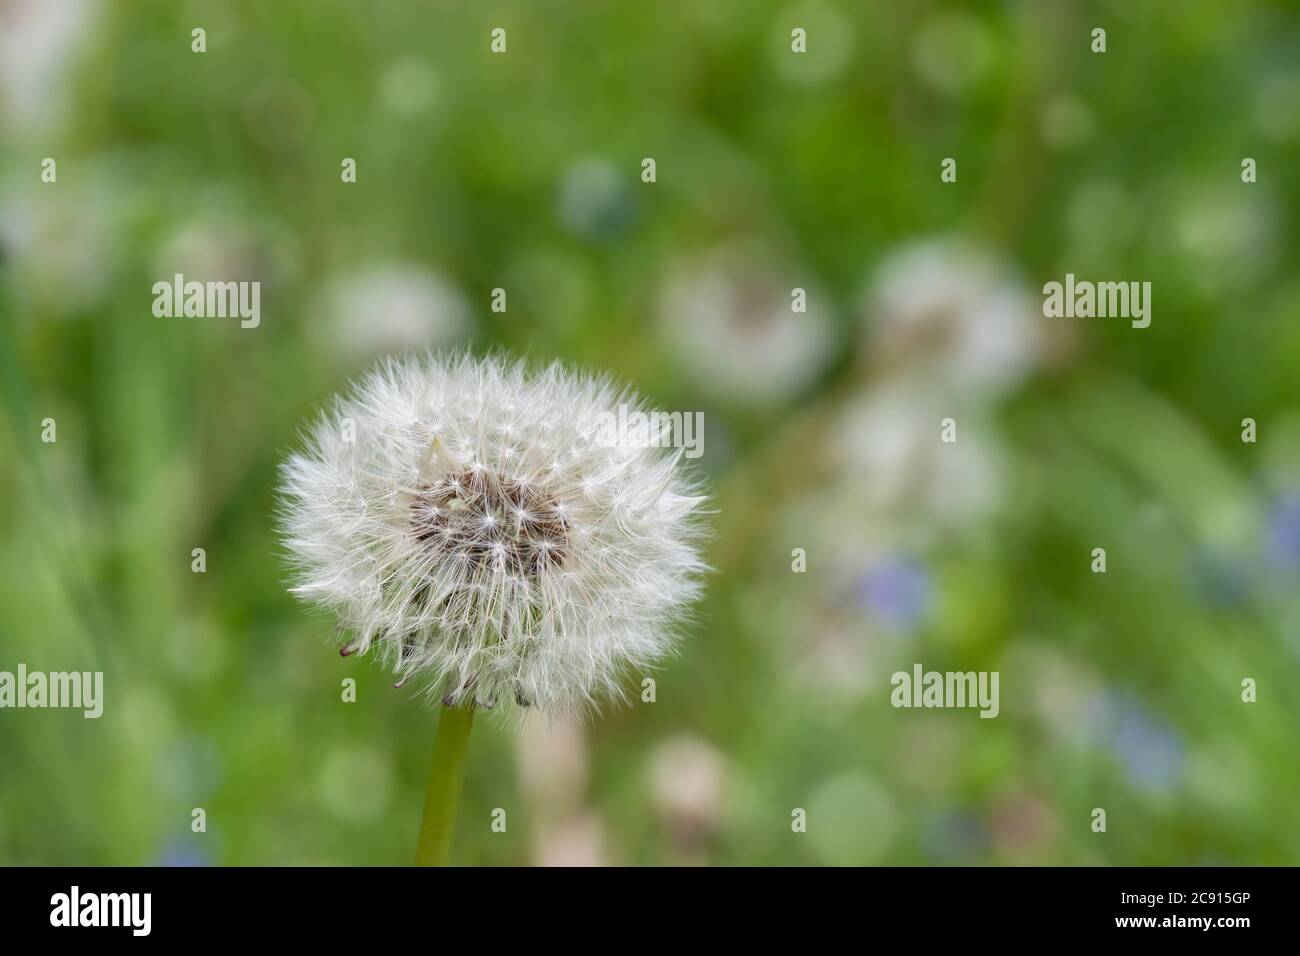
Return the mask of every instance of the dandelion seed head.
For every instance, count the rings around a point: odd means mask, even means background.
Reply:
[[[431,700],[515,703],[549,712],[579,712],[626,698],[627,675],[652,667],[673,650],[680,624],[699,593],[705,567],[700,556],[703,496],[671,450],[622,441],[596,441],[602,416],[638,399],[604,378],[580,374],[557,364],[534,372],[519,362],[457,354],[386,362],[363,379],[311,428],[304,451],[291,455],[283,469],[280,524],[293,568],[296,595],[337,615],[349,652],[376,654],[402,683],[415,678]]]

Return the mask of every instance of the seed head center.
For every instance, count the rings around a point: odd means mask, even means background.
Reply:
[[[536,577],[546,568],[560,564],[565,558],[569,527],[553,495],[515,478],[502,478],[482,469],[451,474],[421,486],[410,504],[410,528],[416,539],[440,558],[466,562],[475,568]]]

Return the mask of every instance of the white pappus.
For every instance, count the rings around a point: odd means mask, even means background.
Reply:
[[[651,666],[673,650],[679,623],[701,590],[702,497],[677,453],[652,443],[598,440],[602,418],[622,403],[641,408],[636,396],[605,378],[573,371],[557,363],[532,372],[520,361],[458,353],[387,361],[363,379],[311,428],[304,452],[293,454],[284,465],[279,518],[299,598],[334,612],[348,640],[341,653],[374,653],[404,681],[415,677],[447,705],[516,703],[550,712],[585,711],[608,699],[626,700],[626,674]]]

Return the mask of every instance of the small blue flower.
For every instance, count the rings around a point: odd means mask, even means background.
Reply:
[[[958,864],[976,859],[987,851],[990,839],[986,824],[975,813],[963,808],[943,808],[924,814],[920,836],[921,849],[927,859],[938,864]]]
[[[1268,515],[1269,555],[1275,565],[1287,571],[1300,570],[1300,492],[1293,491],[1283,495],[1273,502]]]
[[[186,841],[172,840],[164,849],[156,865],[164,867],[202,867],[212,865],[212,861],[206,851],[190,842]]]
[[[926,569],[918,563],[906,558],[888,558],[874,565],[860,575],[855,586],[855,596],[859,604],[887,626],[898,630],[907,631],[915,627],[928,609],[933,582]]]
[[[1110,753],[1118,759],[1130,783],[1137,789],[1147,793],[1164,793],[1176,786],[1183,773],[1186,756],[1186,747],[1180,733],[1133,695],[1109,691],[1100,697],[1093,718],[1093,725]]]

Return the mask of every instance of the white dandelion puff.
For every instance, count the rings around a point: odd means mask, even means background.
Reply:
[[[682,466],[680,453],[604,435],[600,423],[623,402],[637,408],[637,397],[606,379],[577,373],[557,364],[532,373],[520,362],[458,354],[385,362],[323,416],[310,432],[306,451],[292,455],[283,468],[282,527],[295,572],[294,594],[335,614],[347,639],[342,653],[376,654],[402,683],[414,678],[450,706],[535,706],[546,712],[585,711],[609,699],[624,700],[627,673],[650,667],[672,651],[681,619],[701,590],[701,494]]]
[[[868,349],[882,371],[893,377],[903,375],[940,383],[972,398],[995,398],[1015,388],[1039,364],[1044,344],[1040,337],[1038,307],[1012,265],[990,251],[950,237],[911,242],[897,250],[877,266],[866,299],[865,317],[868,325]]]
[[[657,316],[663,335],[687,376],[704,392],[725,401],[767,408],[792,399],[811,386],[827,365],[835,342],[834,320],[825,295],[800,269],[786,265],[774,251],[745,244],[722,247],[674,270],[666,282]],[[796,287],[804,288],[806,311],[795,312],[791,296]]]

